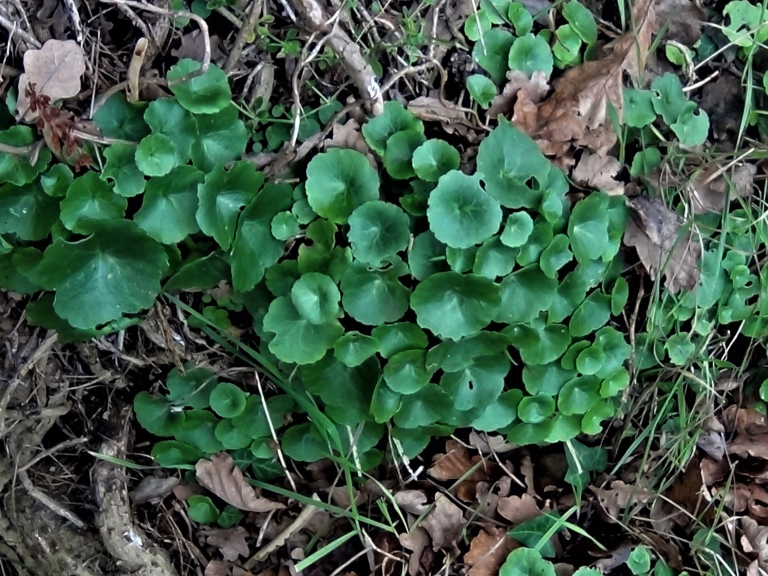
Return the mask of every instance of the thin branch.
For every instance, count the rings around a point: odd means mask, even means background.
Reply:
[[[263,7],[263,0],[252,0],[247,18],[240,28],[236,37],[235,41],[224,66],[224,71],[228,73],[233,69],[240,57],[247,40],[253,33],[256,25],[260,17]]]
[[[7,29],[11,37],[11,38],[15,35],[28,44],[39,50],[42,46],[42,45],[33,34],[19,27],[17,22],[12,22],[4,15],[0,13],[0,25]]]

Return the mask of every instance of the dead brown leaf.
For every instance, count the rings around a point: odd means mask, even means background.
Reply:
[[[134,490],[128,494],[134,504],[141,504],[161,499],[170,494],[179,483],[179,479],[175,477],[162,478],[158,478],[154,476],[145,476]]]
[[[723,71],[719,77],[713,82],[707,83],[702,89],[702,95],[700,103],[701,109],[707,112],[710,118],[711,131],[717,140],[724,141],[734,140],[739,130],[741,118],[744,108],[744,95],[746,91],[742,87],[741,78]]]
[[[764,566],[768,560],[768,527],[759,525],[754,519],[747,517],[742,517],[740,521],[741,528],[743,533],[740,540],[745,553],[756,555],[759,562]]]
[[[528,494],[523,494],[521,497],[515,496],[500,498],[498,503],[497,510],[500,516],[508,520],[514,525],[516,525],[539,516],[542,512],[537,505],[533,497]]]
[[[734,454],[743,458],[750,457],[768,459],[768,426],[757,424],[747,424],[728,444],[727,450],[729,454]]]
[[[536,104],[523,93],[518,94],[513,120],[537,140],[546,155],[563,156],[572,145],[584,146],[603,155],[617,140],[607,116],[609,104],[614,108],[620,119],[623,117],[623,83],[625,74],[635,79],[643,69],[656,25],[654,0],[636,0],[632,12],[634,24],[633,30],[622,35],[606,46],[607,56],[570,69],[554,83],[554,93],[534,110]],[[531,116],[535,112],[535,128],[531,129]]]
[[[510,445],[502,435],[489,435],[485,433],[479,433],[473,430],[469,434],[469,444],[477,449],[484,454],[502,454],[514,450],[516,446]]]
[[[468,576],[496,576],[499,568],[511,551],[518,547],[517,543],[508,536],[505,530],[494,526],[489,526],[482,529],[476,537],[470,542],[470,549],[464,556],[464,561],[469,567]]]
[[[425,529],[421,527],[417,527],[406,534],[400,534],[398,538],[401,545],[408,550],[412,552],[409,559],[408,570],[410,576],[416,576],[419,572],[421,559],[423,554],[429,543],[429,536]]]
[[[435,551],[453,546],[457,540],[464,522],[463,515],[461,509],[442,493],[438,493],[435,498],[435,504],[432,510],[428,513],[422,525],[432,539],[432,546]]]
[[[667,24],[665,39],[679,42],[687,46],[692,46],[700,39],[702,26],[707,20],[706,13],[691,0],[660,0],[656,5],[656,18],[660,29]]]
[[[628,542],[623,543],[606,557],[602,558],[594,562],[594,567],[604,573],[609,573],[625,563],[629,556],[633,548],[632,543]]]
[[[204,576],[231,576],[231,569],[229,563],[215,560],[209,562],[205,569]]]
[[[18,90],[18,108],[20,116],[28,120],[36,118],[38,113],[30,111],[30,103],[26,94],[28,86],[34,85],[36,94],[50,97],[52,102],[59,100],[76,96],[81,88],[81,77],[85,71],[85,60],[82,48],[74,40],[47,40],[39,50],[27,50],[24,56],[24,73],[20,76]]]
[[[726,433],[730,434],[734,433],[744,433],[748,427],[757,426],[764,426],[768,425],[768,419],[766,419],[766,415],[750,407],[746,408],[741,408],[734,404],[724,410],[721,417]]]
[[[682,218],[664,205],[660,199],[640,196],[630,199],[629,204],[632,209],[632,216],[624,235],[624,244],[635,247],[639,257],[652,279],[656,278],[661,270],[665,275],[665,285],[671,292],[676,293],[681,289],[692,290],[698,285],[700,274],[701,244],[693,239],[690,231],[680,233],[683,223]]]
[[[703,458],[700,464],[701,475],[703,484],[708,487],[714,486],[723,480],[727,476],[730,471],[730,464],[726,459],[716,462],[708,458]]]
[[[427,507],[427,497],[422,491],[416,490],[404,490],[395,494],[394,498],[398,506],[407,512],[416,515],[420,515]]]
[[[718,165],[713,165],[704,170],[693,182],[690,187],[690,195],[694,213],[699,214],[707,212],[722,212],[727,197],[731,202],[741,198],[747,198],[752,195],[754,178],[757,172],[757,167],[753,164],[741,164],[733,168],[724,174],[715,175],[721,170]]]
[[[507,83],[503,89],[502,93],[497,95],[493,100],[487,112],[488,118],[495,118],[500,114],[507,116],[514,112],[514,105],[519,93],[523,92],[526,100],[536,104],[542,101],[548,92],[550,87],[547,80],[547,76],[542,71],[537,71],[532,74],[530,79],[526,73],[517,70],[512,70],[507,73]]]
[[[226,502],[241,510],[256,512],[265,512],[286,508],[282,503],[271,501],[258,495],[255,489],[246,482],[241,471],[235,464],[231,457],[225,453],[212,455],[211,460],[200,459],[197,463],[195,468],[197,481],[204,487]]]
[[[704,431],[699,437],[697,441],[697,446],[701,449],[711,458],[716,461],[720,461],[724,457],[726,450],[726,444],[724,436],[722,432],[712,430],[708,431]]]
[[[614,480],[609,487],[605,489],[592,486],[589,488],[597,497],[600,504],[611,519],[616,519],[620,516],[620,511],[632,503],[646,503],[652,494],[646,490],[629,485],[620,480]]]
[[[438,480],[457,480],[461,478],[466,481],[478,481],[487,479],[487,474],[482,466],[467,476],[467,472],[475,465],[483,459],[479,456],[469,457],[466,447],[454,440],[448,440],[446,443],[446,454],[438,455],[432,467],[428,469],[427,473],[432,477]]]
[[[608,155],[602,156],[593,153],[585,152],[571,173],[571,178],[578,184],[582,186],[604,191],[611,195],[620,195],[624,193],[624,184],[613,179],[622,167],[621,163],[615,157]]]
[[[325,140],[324,145],[325,149],[334,148],[346,148],[355,150],[361,153],[367,157],[372,166],[377,167],[376,161],[368,145],[362,135],[359,123],[354,119],[350,119],[344,124],[337,123],[333,125],[332,138]]]
[[[238,527],[224,530],[214,530],[208,535],[206,540],[209,545],[218,547],[225,561],[237,561],[239,556],[247,557],[251,554],[246,539],[248,532],[241,526]]]
[[[459,108],[452,106],[448,102],[444,103],[437,97],[433,96],[421,96],[407,103],[407,109],[422,120],[430,122],[440,122],[449,124],[453,122],[467,122],[466,112]]]
[[[179,59],[186,58],[192,59],[199,62],[203,62],[206,50],[205,47],[204,36],[200,30],[196,29],[191,32],[181,35],[181,46],[171,50],[171,54]],[[215,63],[221,63],[226,59],[220,48],[220,38],[215,34],[210,36],[210,40],[211,60]]]

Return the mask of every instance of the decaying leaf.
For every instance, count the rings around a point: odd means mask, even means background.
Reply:
[[[665,285],[671,292],[676,293],[681,289],[692,290],[698,285],[700,274],[701,244],[693,240],[690,230],[680,234],[683,223],[682,218],[665,206],[661,199],[639,196],[630,200],[629,204],[632,209],[632,215],[624,235],[624,244],[635,247],[639,257],[653,280],[662,270],[665,276]]]
[[[375,158],[371,152],[370,148],[363,137],[359,123],[354,119],[350,119],[345,124],[335,123],[333,127],[332,138],[328,139],[324,141],[324,147],[326,150],[330,148],[346,148],[353,149],[365,155],[374,168],[378,168]]]
[[[532,109],[531,102],[523,91],[518,94],[513,120],[537,140],[544,153],[558,157],[564,155],[572,145],[584,147],[603,154],[617,141],[608,116],[608,105],[613,106],[620,120],[623,116],[623,83],[625,74],[635,79],[645,66],[645,62],[656,26],[655,6],[652,0],[637,0],[632,11],[634,28],[606,46],[607,56],[569,69],[562,77],[555,81],[553,94],[536,108],[535,128],[530,131],[530,119],[525,117]]]
[[[727,197],[731,202],[741,198],[747,198],[752,195],[754,178],[757,172],[757,167],[752,164],[740,164],[724,174],[717,174],[719,169],[718,165],[713,165],[704,170],[689,187],[692,206],[694,213],[699,214],[707,212],[722,212]]]
[[[515,496],[500,498],[498,503],[497,510],[500,516],[510,521],[513,525],[517,525],[527,520],[538,517],[543,511],[539,509],[534,498],[528,494],[523,494],[521,497]]]
[[[740,514],[746,512],[752,518],[758,520],[761,524],[765,524],[768,519],[768,491],[758,484],[753,483],[747,484],[738,483],[734,486],[726,496],[725,501],[726,505],[735,512]]]
[[[432,96],[423,96],[410,101],[407,105],[408,110],[424,121],[449,123],[454,122],[467,122],[466,114],[464,110],[450,105],[448,102],[443,103],[438,97]]]
[[[230,565],[229,563],[216,560],[211,560],[207,565],[205,569],[204,576],[229,576],[232,574]]]
[[[134,504],[141,504],[164,498],[174,490],[179,483],[179,479],[175,477],[162,478],[158,478],[154,476],[145,476],[134,490],[128,494]]]
[[[712,135],[719,141],[734,141],[739,130],[744,107],[744,95],[746,91],[742,86],[741,77],[724,72],[713,82],[707,83],[702,89],[701,101],[698,106],[709,115]]]
[[[624,542],[614,550],[607,557],[601,558],[594,563],[594,567],[604,573],[609,573],[613,570],[624,564],[628,558],[633,548],[632,542]]]
[[[697,446],[705,452],[711,458],[716,461],[720,461],[724,457],[726,449],[726,445],[723,433],[718,431],[710,430],[702,433],[697,440]]]
[[[422,491],[416,490],[404,490],[395,494],[395,501],[399,507],[409,513],[416,515],[420,515],[427,507],[427,497]]]
[[[415,576],[419,573],[420,563],[423,554],[429,543],[429,536],[425,529],[421,527],[417,527],[406,534],[400,534],[398,539],[401,545],[408,550],[412,552],[409,559],[408,570],[410,576]]]
[[[469,434],[469,444],[477,449],[483,454],[502,454],[514,450],[515,446],[507,442],[503,436],[499,435],[491,435],[484,433],[479,433],[473,430]]]
[[[33,84],[36,94],[50,97],[52,102],[65,98],[69,98],[77,95],[81,88],[81,77],[85,71],[85,60],[82,48],[73,40],[49,40],[38,50],[27,50],[24,56],[24,73],[20,76],[18,91],[18,113],[27,120],[31,120],[37,117],[37,113],[30,111],[30,103],[27,97],[27,87]]]
[[[660,0],[656,5],[656,18],[660,29],[666,25],[665,39],[677,41],[687,46],[692,46],[699,40],[703,23],[707,21],[706,13],[692,0]]]
[[[466,481],[475,481],[484,480],[488,477],[484,469],[484,465],[482,465],[470,475],[466,476],[469,470],[482,460],[481,457],[477,456],[470,458],[465,447],[455,440],[450,440],[446,442],[446,454],[438,455],[433,466],[426,472],[432,477],[438,480],[455,480],[462,478]]]
[[[494,98],[487,112],[488,118],[496,118],[499,114],[508,115],[514,111],[514,105],[520,93],[524,93],[525,100],[535,104],[539,103],[546,95],[550,88],[546,74],[540,71],[535,71],[530,78],[524,72],[517,70],[512,70],[507,73],[507,83],[501,93]]]
[[[239,556],[248,557],[250,552],[246,539],[248,532],[241,526],[224,530],[214,530],[208,535],[206,540],[208,544],[219,548],[224,560],[231,561],[236,561]]]
[[[745,553],[756,555],[760,564],[764,567],[768,561],[768,527],[759,525],[754,519],[747,517],[742,517],[740,521],[741,528],[743,533],[740,540]]]
[[[284,509],[285,505],[260,497],[254,488],[247,483],[242,472],[227,453],[212,455],[211,460],[200,459],[197,463],[195,468],[197,481],[204,487],[229,504],[241,510],[256,512],[267,512],[271,510]]]
[[[621,510],[634,503],[646,503],[651,496],[651,493],[644,489],[629,485],[620,480],[616,480],[611,483],[610,487],[605,489],[592,486],[589,488],[597,497],[599,502],[610,518],[615,519],[619,517]]]
[[[585,152],[571,173],[571,177],[577,184],[598,190],[602,190],[611,195],[620,195],[624,193],[624,184],[613,179],[622,168],[622,164],[615,157],[608,155],[603,156],[596,154]]]
[[[433,508],[426,517],[422,525],[432,539],[432,546],[435,551],[453,546],[457,540],[464,522],[461,509],[442,493],[438,493],[435,498],[435,504]]]
[[[181,36],[181,45],[177,48],[171,49],[171,54],[178,59],[187,58],[195,60],[199,62],[203,62],[205,54],[205,48],[204,37],[202,33],[198,28]],[[211,61],[217,63],[221,62],[225,59],[220,47],[220,38],[215,34],[210,36]]]
[[[768,459],[768,426],[761,424],[748,424],[738,431],[736,435],[728,444],[727,449],[728,453],[737,455],[744,458],[749,457]]]
[[[470,542],[470,549],[464,556],[464,561],[469,567],[468,576],[496,576],[499,568],[511,551],[517,547],[516,542],[509,537],[504,529],[493,526],[489,526],[482,529],[476,537]]]

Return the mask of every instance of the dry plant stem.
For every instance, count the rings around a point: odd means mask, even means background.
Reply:
[[[287,467],[273,423],[270,414],[263,391],[262,385],[258,373],[255,373],[255,377],[261,402],[263,408],[265,412],[266,419],[269,427],[272,438],[275,443],[277,456],[284,471],[294,492],[297,492],[297,488],[290,472]]]
[[[86,525],[79,517],[69,510],[35,487],[29,478],[26,472],[22,471],[18,471],[17,475],[22,485],[29,494],[55,513],[64,518],[76,526],[81,529],[85,529]]]
[[[126,568],[136,576],[176,576],[176,572],[165,550],[153,545],[142,530],[135,525],[133,521],[127,485],[128,478],[124,468],[100,459],[92,468],[92,481],[99,509],[96,518],[96,523],[106,548]],[[104,442],[99,449],[102,454],[118,458],[126,458],[130,434],[131,409],[127,405],[117,413],[112,414],[119,426],[118,437]]]
[[[228,10],[223,7],[218,7],[214,10],[221,15],[234,25],[238,29],[243,26],[243,22]]]
[[[319,509],[318,507],[311,505],[307,505],[293,522],[279,534],[267,545],[252,556],[243,566],[246,570],[250,570],[255,567],[258,563],[264,560],[273,552],[282,546],[292,535],[297,533],[304,528]],[[312,495],[313,500],[321,502],[316,493]]]
[[[129,62],[126,97],[129,102],[138,102],[140,89],[140,74],[147,52],[149,42],[146,37],[142,37],[137,43],[134,49],[130,63]]]
[[[226,62],[224,66],[224,71],[228,73],[234,68],[238,61],[249,36],[253,34],[256,25],[262,12],[263,4],[263,0],[252,0],[248,14],[247,19],[243,22],[237,35],[233,46],[229,54]]]
[[[204,46],[204,54],[203,61],[200,68],[196,71],[184,77],[173,82],[175,84],[185,82],[206,72],[210,64],[211,54],[211,46],[209,30],[206,21],[198,15],[188,11],[172,11],[167,9],[133,0],[101,0],[102,3],[111,4],[148,11],[154,13],[168,16],[188,18],[195,21],[198,25],[203,36]],[[145,32],[145,36],[152,37],[150,33]]]
[[[42,452],[31,459],[22,467],[18,471],[19,473],[24,472],[32,466],[43,459],[48,457],[57,452],[63,449],[84,444],[90,440],[87,438],[75,438],[60,443]]]
[[[68,12],[74,28],[77,42],[82,46],[83,40],[84,39],[83,28],[77,7],[74,0],[64,0]]]
[[[19,27],[17,22],[13,22],[7,18],[5,14],[0,14],[0,23],[9,33],[11,37],[16,36],[31,46],[37,49],[41,48],[42,45],[33,34]]]
[[[374,115],[380,115],[383,111],[383,102],[382,91],[372,68],[365,59],[359,46],[351,39],[347,33],[338,28],[332,31],[328,27],[329,22],[323,6],[316,0],[295,0],[297,4],[297,9],[303,25],[311,32],[315,33],[328,34],[327,43],[337,56],[348,74],[364,99],[371,101]]]

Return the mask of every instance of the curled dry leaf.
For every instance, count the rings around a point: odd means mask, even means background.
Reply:
[[[408,569],[410,576],[416,576],[420,570],[420,562],[423,554],[429,543],[429,536],[425,529],[421,527],[417,527],[406,534],[400,534],[398,538],[401,545],[412,553],[409,558]]]
[[[724,174],[717,174],[720,170],[717,165],[710,166],[701,173],[690,186],[689,190],[694,213],[699,214],[707,212],[721,212],[725,204],[727,197],[731,202],[741,198],[747,198],[752,195],[754,178],[757,172],[757,167],[752,164],[740,164]]]
[[[209,562],[205,569],[204,576],[232,576],[231,568],[229,563],[215,560]]]
[[[741,542],[742,547],[745,553],[756,556],[763,569],[768,561],[768,527],[759,525],[754,519],[747,517],[742,517],[740,523],[742,531]]]
[[[158,478],[154,476],[145,476],[136,488],[128,494],[134,504],[141,504],[164,498],[174,490],[179,483],[179,479],[175,477],[162,478]]]
[[[589,489],[597,496],[598,501],[610,518],[615,519],[619,517],[621,511],[630,504],[647,502],[651,496],[650,492],[644,489],[629,485],[620,480],[616,480],[611,483],[610,488],[605,489],[592,486]]]
[[[422,525],[432,539],[432,547],[436,551],[442,548],[446,548],[454,545],[457,540],[464,522],[461,509],[442,493],[438,493],[435,498],[435,504],[432,510],[429,512]]]
[[[701,38],[701,27],[707,20],[706,13],[692,0],[660,0],[656,6],[656,18],[660,29],[666,26],[665,39],[680,42],[687,46],[692,46]]]
[[[546,155],[563,156],[572,145],[583,146],[604,154],[617,140],[607,115],[609,104],[614,108],[620,119],[623,117],[623,83],[625,74],[635,79],[645,67],[645,62],[656,26],[656,21],[654,0],[636,0],[633,9],[634,29],[617,38],[605,47],[608,54],[603,58],[586,62],[569,70],[554,83],[554,93],[536,108],[535,127],[531,129],[530,117],[533,102],[522,91],[518,95],[513,120],[536,140]]]
[[[226,452],[211,456],[211,460],[200,459],[197,463],[195,468],[197,481],[204,487],[229,504],[241,510],[256,512],[266,512],[286,508],[283,504],[260,497],[254,488],[247,483],[242,472],[235,464],[231,457]]]
[[[375,158],[371,152],[370,148],[362,136],[360,124],[354,119],[350,119],[344,124],[337,123],[333,125],[332,138],[325,140],[324,147],[326,150],[330,148],[344,148],[353,149],[365,155],[369,162],[374,168],[378,168]]]
[[[395,494],[394,498],[398,506],[407,512],[418,516],[428,507],[426,503],[427,499],[426,495],[421,491],[417,490],[404,490]]]
[[[768,491],[759,485],[754,483],[748,484],[736,484],[726,496],[725,501],[726,506],[735,512],[740,514],[746,512],[750,517],[759,521],[764,525],[768,516]]]
[[[248,533],[243,527],[239,526],[238,527],[224,530],[214,530],[208,535],[206,540],[209,545],[218,547],[225,561],[236,561],[239,556],[247,557],[251,554],[246,539]]]
[[[739,129],[744,107],[744,95],[746,91],[741,84],[741,78],[723,71],[716,81],[708,83],[702,88],[702,95],[699,105],[709,116],[712,134],[718,141],[734,141]],[[731,149],[733,144],[726,144]]]
[[[601,558],[594,563],[594,567],[604,573],[609,573],[626,562],[633,548],[632,543],[628,542],[624,542],[614,550],[607,557]]]
[[[500,435],[489,435],[485,433],[479,433],[473,430],[469,434],[469,444],[477,449],[483,454],[502,454],[514,450],[515,446],[506,442],[505,438]]]
[[[494,98],[487,112],[488,118],[496,118],[499,114],[508,115],[514,111],[514,105],[519,93],[524,93],[525,101],[537,104],[543,100],[550,88],[546,74],[540,71],[535,71],[529,79],[527,74],[518,70],[512,70],[506,73],[507,83],[501,93]]]
[[[508,536],[505,530],[494,526],[488,526],[483,528],[470,544],[470,549],[464,556],[464,561],[470,568],[466,575],[470,576],[496,576],[501,565],[511,551],[517,547],[517,543]]]
[[[477,481],[484,480],[488,477],[483,464],[469,476],[465,476],[469,470],[483,459],[479,456],[475,456],[470,458],[465,447],[457,441],[451,440],[446,442],[446,454],[436,456],[436,460],[434,464],[427,472],[430,476],[438,480],[455,480],[462,478],[466,481]]]
[[[585,152],[573,170],[571,176],[576,183],[582,186],[602,190],[611,195],[620,195],[624,193],[624,184],[613,179],[622,168],[622,164],[615,157],[608,155],[603,156],[596,154]]]
[[[768,426],[761,424],[748,424],[742,429],[737,431],[736,436],[728,443],[727,450],[729,454],[734,454],[743,458],[750,457],[764,459],[768,459]]]
[[[500,516],[510,521],[513,525],[517,525],[523,522],[537,517],[542,514],[542,510],[539,509],[533,497],[528,494],[523,494],[521,497],[515,496],[500,498],[498,503],[497,510]]]
[[[629,204],[632,209],[632,216],[624,235],[624,244],[635,247],[639,257],[652,279],[656,278],[661,270],[665,274],[665,285],[671,292],[676,293],[681,289],[692,290],[698,285],[700,274],[701,244],[693,240],[690,230],[680,234],[683,223],[682,218],[665,206],[661,199],[639,196],[630,200]]]
[[[27,97],[27,86],[34,85],[36,94],[50,97],[52,102],[65,98],[69,98],[77,95],[81,88],[81,77],[85,71],[85,60],[82,48],[74,40],[49,40],[38,50],[27,50],[24,56],[24,73],[20,76],[18,90],[18,103],[17,108],[20,116],[27,120],[35,119],[38,115],[30,110],[30,103]]]
[[[726,445],[723,433],[718,431],[710,430],[702,433],[697,440],[697,446],[701,449],[711,458],[716,461],[720,461],[724,457],[726,450]]]

